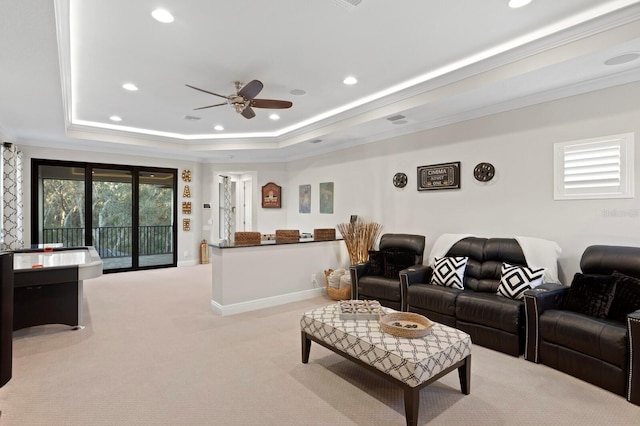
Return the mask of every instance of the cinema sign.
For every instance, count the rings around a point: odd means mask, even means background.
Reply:
[[[460,162],[449,162],[451,163],[446,163],[417,167],[417,173],[418,191],[442,189],[460,189]]]

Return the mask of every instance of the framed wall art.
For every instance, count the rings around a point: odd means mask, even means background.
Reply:
[[[281,187],[272,182],[270,182],[262,187],[262,208],[281,208]]]
[[[305,185],[299,185],[299,213],[310,213],[311,209],[311,187],[310,183]]]
[[[327,182],[325,183],[320,183],[319,186],[320,209],[320,213],[331,214],[333,213],[334,195],[334,182]]]
[[[460,189],[460,162],[449,162],[451,163],[434,164],[436,165],[418,166],[417,171],[418,191],[446,189]]]

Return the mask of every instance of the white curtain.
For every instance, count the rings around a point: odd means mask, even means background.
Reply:
[[[5,142],[2,148],[2,175],[3,179],[2,184],[2,226],[0,230],[0,242],[3,250],[15,250],[24,248],[23,235],[22,167],[23,157],[22,152],[18,150],[14,144]]]

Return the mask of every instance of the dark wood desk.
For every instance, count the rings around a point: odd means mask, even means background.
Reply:
[[[82,328],[83,280],[96,277],[102,275],[102,261],[93,247],[78,247],[74,248],[56,248],[51,251],[35,250],[14,251],[14,299],[13,330],[44,324],[62,324],[69,325],[75,328]]]

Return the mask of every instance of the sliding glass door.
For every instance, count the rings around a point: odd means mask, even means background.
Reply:
[[[93,245],[103,260],[105,271],[117,271],[172,266],[177,265],[176,240],[177,170],[167,169],[84,163],[74,163],[33,159],[32,165],[32,244],[60,244],[64,246]]]

